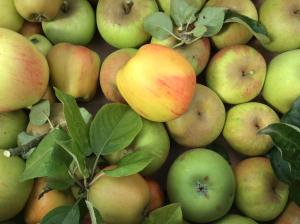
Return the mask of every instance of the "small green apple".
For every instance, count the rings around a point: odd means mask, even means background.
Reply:
[[[14,0],[1,0],[0,3],[0,16],[1,14],[0,27],[1,27],[9,29],[16,31],[19,31],[21,28],[24,21],[24,20],[19,14],[16,9],[14,4]]]
[[[52,46],[51,42],[44,36],[40,34],[35,34],[27,38],[38,48],[38,49],[42,54],[46,56],[50,50]]]
[[[258,223],[251,219],[250,218],[235,214],[231,214],[227,215],[223,218],[215,223],[216,224],[256,224]]]
[[[170,15],[170,11],[171,3],[172,0],[158,0],[158,3],[161,9],[168,15]],[[193,6],[198,8],[200,10],[206,1],[207,0],[185,0],[187,3],[193,5]]]

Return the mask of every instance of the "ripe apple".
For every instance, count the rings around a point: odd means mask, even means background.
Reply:
[[[284,211],[275,222],[275,224],[299,224],[300,222],[300,208],[296,203],[291,201],[285,209]]]
[[[189,62],[179,53],[172,49],[161,45],[151,44],[147,44],[140,48],[135,56],[130,59],[118,72],[116,82],[117,82],[117,86],[121,94],[130,106],[138,113],[145,118],[153,121],[162,122],[174,119],[178,117],[187,111],[195,91],[196,83],[196,76],[193,68]]]
[[[25,20],[19,32],[21,34],[26,37],[28,37],[35,34],[41,34],[43,32],[42,29],[41,23],[39,23],[29,22]]]
[[[105,97],[109,100],[113,102],[116,102],[125,103],[125,101],[119,92],[119,91],[116,84],[116,77],[117,73],[121,67],[123,67],[128,61],[130,59],[136,54],[137,50],[138,49],[130,48],[123,48],[125,49],[120,49],[116,51],[115,51],[106,57],[101,67],[100,74],[100,86]]]
[[[100,58],[97,53],[84,46],[74,45],[66,43],[60,43],[53,46],[49,52],[47,56],[49,66],[50,70],[50,77],[53,85],[60,89],[66,93],[71,95],[76,98],[80,98],[87,101],[91,100],[94,95],[95,95],[97,87],[97,81],[99,77],[100,62]]]
[[[254,156],[263,155],[269,151],[273,145],[270,136],[266,135],[257,135],[258,131],[271,124],[274,123],[280,122],[279,117],[273,109],[266,105],[261,103],[255,102],[249,102],[234,106],[228,111],[223,132],[223,136],[233,149],[245,155],[250,156]]]
[[[115,1],[107,0],[100,0],[97,6],[97,10],[96,14],[98,30],[105,41],[111,45],[117,48],[132,48],[137,47],[148,41],[150,38],[150,34],[144,30],[143,24],[146,17],[159,10],[155,0],[113,0]]]
[[[247,102],[256,97],[260,92],[262,90],[266,74],[266,63],[264,58],[258,51],[251,47],[246,45],[236,45],[221,49],[216,53],[210,61],[206,73],[206,80],[208,87],[215,91],[224,102],[231,104],[235,104]]]
[[[61,42],[65,42],[73,44],[84,45],[88,44],[92,39],[94,35],[96,27],[95,20],[95,14],[93,8],[87,0],[68,0],[64,2],[64,6],[59,12],[57,16],[51,21],[46,21],[42,22],[42,27],[44,32],[46,36],[51,42],[55,44]]]
[[[259,9],[259,20],[266,28],[271,38],[272,42],[263,45],[267,50],[274,52],[282,52],[295,49],[300,48],[300,29],[299,25],[300,11],[300,4],[299,0],[288,0],[290,1],[282,0],[265,0]],[[272,15],[276,15],[275,17]]]
[[[164,204],[164,195],[160,186],[158,182],[153,179],[147,178],[145,179],[149,188],[151,197],[150,196],[150,201],[148,209],[149,211],[150,212],[154,210],[163,206]]]
[[[24,20],[19,14],[16,9],[14,4],[14,0],[1,0],[0,3],[0,12],[1,18],[0,23],[0,27],[10,29],[14,31],[18,31],[21,28],[24,21]]]
[[[220,49],[226,47],[239,44],[246,44],[253,36],[251,32],[244,26],[240,24],[236,23],[223,24],[224,25],[220,32],[212,37],[212,40],[215,46]],[[236,0],[209,0],[205,6],[222,7],[228,8],[237,12],[241,14],[249,17],[255,20],[258,20],[258,14],[256,8],[254,4],[251,0],[244,0],[239,2],[238,4]]]
[[[168,172],[167,183],[167,192],[171,203],[180,203],[183,213],[183,215],[186,220],[198,223],[202,223],[211,222],[220,218],[228,212],[232,205],[234,199],[235,189],[235,178],[232,169],[227,161],[219,154],[213,151],[206,149],[196,148],[198,149],[189,150],[180,155],[171,166]]]
[[[132,175],[123,177],[111,177],[101,173],[94,178],[96,179],[91,185],[87,195],[87,198],[100,213],[104,222],[111,224],[139,224],[142,220],[144,216],[148,206],[150,199],[150,194],[149,189],[146,182],[141,175],[137,174]]]
[[[262,92],[265,100],[281,113],[286,113],[291,107],[293,103],[300,94],[300,83],[299,74],[300,64],[299,60],[300,54],[300,49],[290,51],[280,54],[272,59],[268,67],[268,69],[264,87]]]
[[[50,2],[47,0],[14,0],[14,3],[17,10],[20,15],[27,20],[31,22],[38,22],[47,21],[51,20],[58,14],[59,10],[63,3],[63,0],[53,0]]]
[[[15,216],[23,209],[32,189],[33,181],[29,180],[24,182],[20,182],[19,179],[25,168],[25,162],[21,158],[17,157],[12,157],[8,158],[3,155],[4,151],[0,149],[0,196],[1,194],[0,201],[0,222],[7,220]]]
[[[223,218],[217,222],[215,223],[218,224],[256,224],[258,223],[251,219],[250,218],[235,214],[230,214],[228,215],[227,215]]]
[[[189,147],[200,147],[208,145],[212,142],[219,136],[222,131],[224,125],[225,119],[225,108],[220,98],[211,90],[207,87],[201,84],[197,84],[196,91],[191,104],[188,111],[179,117],[173,120],[167,122],[167,127],[171,136],[178,144],[183,145]]]
[[[158,0],[158,3],[161,9],[168,15],[170,15],[170,12],[171,0]],[[207,0],[184,0],[189,4],[191,4],[196,7],[200,10],[206,1]]]
[[[271,165],[269,159],[262,157],[254,157],[252,158],[248,158],[238,163],[235,167],[235,173],[237,185],[237,189],[236,194],[235,203],[238,209],[244,213],[245,215],[258,221],[268,221],[272,220],[278,216],[284,209],[288,199],[289,192],[288,185],[278,180],[274,173]]]
[[[42,54],[46,56],[50,50],[52,46],[51,42],[44,36],[40,34],[35,34],[27,38],[37,47],[37,48]]]
[[[40,223],[44,216],[49,212],[54,209],[58,207],[67,205],[71,205],[75,203],[75,199],[69,191],[64,192],[56,190],[52,190],[46,193],[40,198],[39,197],[41,193],[43,193],[44,189],[47,185],[46,179],[42,178],[37,178],[35,181],[34,186],[24,210],[24,217],[26,224],[33,224]]]
[[[20,109],[32,105],[40,100],[46,90],[49,79],[49,70],[47,62],[45,58],[34,46],[30,41],[23,36],[13,31],[4,28],[0,28],[0,106],[0,112],[5,112]]]

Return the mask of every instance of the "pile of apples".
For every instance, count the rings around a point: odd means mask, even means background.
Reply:
[[[129,0],[0,0],[0,221],[31,224],[64,223],[118,224],[187,223],[245,224],[265,223],[288,224],[300,224],[300,208],[289,196],[289,185],[278,178],[267,155],[274,145],[272,138],[261,130],[272,124],[279,123],[282,116],[290,110],[300,94],[300,0],[292,0]],[[59,157],[52,152],[54,147],[66,153]],[[67,171],[68,178],[60,175],[61,163]],[[113,125],[116,129],[109,132],[106,127]],[[57,168],[57,176],[48,176],[49,172],[55,173]],[[72,144],[67,145],[65,139],[71,140]],[[82,132],[88,126],[89,133]],[[50,144],[51,137],[56,146]],[[195,14],[187,11],[196,9]]]

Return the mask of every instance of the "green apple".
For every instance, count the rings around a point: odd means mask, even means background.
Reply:
[[[246,44],[253,36],[251,32],[243,25],[236,23],[231,23],[229,24],[224,24],[224,25],[220,32],[212,37],[212,40],[215,46],[220,49],[226,47],[239,44]],[[209,0],[205,6],[222,7],[228,8],[237,12],[241,14],[249,17],[255,20],[258,20],[258,14],[256,8],[254,4],[251,0],[245,0],[237,2],[236,0]]]
[[[1,27],[9,29],[16,31],[19,31],[21,28],[24,21],[24,20],[19,14],[16,9],[14,4],[14,0],[1,0],[0,3],[0,16],[1,14],[0,27]]]
[[[65,42],[73,44],[84,45],[88,44],[92,39],[94,35],[96,26],[95,18],[95,14],[93,8],[87,0],[68,0],[64,1],[64,5],[54,20],[45,22],[47,21],[42,22],[42,27],[44,32],[46,36],[51,42],[55,44],[61,42]]]
[[[29,180],[21,183],[19,179],[25,168],[25,163],[22,159],[18,157],[14,157],[8,158],[3,155],[4,150],[0,150],[0,196],[1,194],[0,201],[0,222],[7,220],[16,216],[23,209],[28,198],[31,192],[33,185],[33,180]]]
[[[139,150],[147,152],[154,157],[149,165],[145,169],[141,171],[141,174],[148,175],[152,174],[158,170],[163,164],[166,160],[169,152],[170,146],[170,142],[168,134],[163,124],[163,123],[154,122],[144,119],[143,120],[143,127],[139,134],[138,134],[130,145],[130,146],[123,150],[114,153],[106,157],[109,162],[115,164],[123,157],[129,153],[135,151]]]
[[[228,215],[227,215],[223,218],[217,222],[215,223],[218,224],[256,224],[258,223],[251,219],[250,218],[235,214],[230,214]]]
[[[257,135],[258,131],[273,123],[281,122],[278,116],[274,110],[268,106],[264,104],[256,102],[249,102],[234,106],[228,111],[223,131],[223,135],[226,140],[234,150],[245,155],[250,156],[254,156],[263,155],[269,151],[273,145],[270,136],[266,135]]]
[[[161,9],[168,15],[170,15],[170,11],[171,3],[172,0],[158,0],[158,3]],[[185,0],[187,3],[193,5],[193,6],[198,8],[200,10],[206,1],[207,0]]]
[[[137,47],[148,41],[150,38],[150,34],[145,31],[143,25],[145,18],[150,15],[159,10],[155,0],[113,0],[115,1],[107,0],[100,0],[97,6],[97,10],[96,14],[98,30],[105,41],[111,45],[117,48],[132,48]]]
[[[37,47],[37,48],[42,54],[46,56],[50,50],[52,46],[51,42],[44,36],[40,34],[35,34],[27,38]]]
[[[247,102],[255,98],[262,90],[266,74],[266,63],[264,58],[258,51],[251,47],[246,45],[236,45],[224,48],[218,51],[209,62],[206,73],[206,80],[208,87],[215,91],[224,102],[231,104],[237,104]]]
[[[0,113],[0,148],[2,149],[6,149],[17,146],[17,138],[18,134],[26,129],[28,118],[26,114],[23,110],[20,110],[16,111],[8,112],[4,113]]]
[[[206,149],[196,148],[198,149],[189,150],[180,155],[173,163],[168,171],[167,182],[167,192],[171,203],[180,203],[183,213],[183,215],[186,220],[198,223],[202,223],[211,222],[220,218],[228,212],[232,205],[235,193],[235,179],[232,168],[224,158],[216,152]]]
[[[295,49],[300,48],[300,28],[299,24],[300,20],[300,0],[288,0],[290,1],[282,0],[265,0],[259,9],[259,20],[266,28],[271,38],[272,42],[262,45],[268,50],[274,52],[282,52]]]
[[[245,215],[258,221],[270,221],[276,218],[284,209],[288,199],[289,194],[289,190],[288,185],[278,180],[274,173],[270,162],[268,158],[262,157],[255,157],[251,158],[248,158],[238,163],[235,168],[235,172],[237,188],[235,200],[235,203],[238,209],[245,214]]]
[[[197,84],[196,91],[191,104],[188,111],[179,117],[173,120],[167,122],[167,127],[172,138],[179,144],[189,147],[200,147],[208,145],[212,142],[219,136],[222,131],[224,125],[225,119],[225,108],[220,98],[211,90],[207,87],[201,84]]]
[[[295,202],[291,201],[285,209],[283,213],[276,219],[275,224],[299,224],[300,222],[300,208]]]
[[[299,77],[300,63],[299,59],[300,55],[300,49],[290,51],[280,54],[272,59],[269,65],[265,82],[263,90],[263,96],[265,100],[281,113],[286,113],[291,107],[293,103],[300,94],[300,81]]]

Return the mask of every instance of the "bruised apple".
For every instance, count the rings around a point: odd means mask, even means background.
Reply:
[[[192,66],[181,54],[170,48],[161,45],[151,44],[147,44],[140,48],[135,56],[128,61],[125,66],[120,69],[117,75],[117,86],[121,94],[130,106],[139,114],[149,120],[160,122],[164,122],[178,117],[187,111],[192,100],[196,86],[196,76]]]
[[[45,58],[33,44],[23,36],[13,31],[4,28],[0,28],[0,102],[0,112],[5,112],[20,109],[34,104],[39,101],[45,92],[48,85],[49,77],[49,70],[47,62]]]

